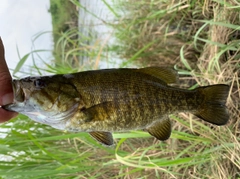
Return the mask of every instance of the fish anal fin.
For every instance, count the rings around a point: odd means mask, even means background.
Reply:
[[[167,118],[168,119],[161,120],[156,122],[151,126],[145,129],[149,132],[149,134],[153,136],[159,140],[163,141],[168,139],[170,137],[171,133],[171,121]]]
[[[90,135],[96,140],[102,144],[109,146],[113,145],[114,143],[112,135],[110,132],[98,131],[92,131],[94,132],[89,132]]]
[[[177,83],[178,81],[178,75],[177,71],[171,68],[167,67],[148,67],[144,68],[138,69],[138,71],[155,77],[160,79],[166,83],[167,84]]]

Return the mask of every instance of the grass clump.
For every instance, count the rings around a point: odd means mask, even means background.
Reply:
[[[121,56],[128,59],[140,49],[150,42],[155,42],[139,56],[138,61],[145,66],[148,65],[174,65],[179,62],[180,57],[179,54],[180,49],[184,46],[188,53],[185,54],[190,62],[196,62],[199,55],[199,51],[203,48],[203,44],[198,43],[198,49],[194,48],[192,41],[192,37],[202,25],[204,23],[197,21],[201,19],[211,19],[211,13],[206,18],[202,12],[203,1],[181,1],[177,0],[173,1],[163,1],[159,0],[151,1],[147,0],[143,1],[130,0],[126,5],[124,0],[120,5],[126,8],[126,14],[119,22],[116,27],[117,30],[116,35],[120,42],[118,47],[122,51]],[[207,32],[202,31],[200,36],[207,36]]]

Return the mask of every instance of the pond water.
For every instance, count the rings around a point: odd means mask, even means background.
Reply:
[[[17,49],[18,48],[21,57],[30,52],[33,48],[38,49],[45,49],[52,50],[52,35],[50,31],[52,30],[51,20],[51,16],[48,11],[50,4],[49,0],[34,1],[30,0],[1,0],[0,11],[0,35],[4,43],[5,49],[5,55],[8,65],[10,69],[15,69],[16,65],[19,61]],[[36,40],[33,47],[33,40],[36,35],[42,32],[46,32],[47,31],[50,33],[47,33],[40,38]],[[47,59],[52,55],[50,51],[47,53],[41,54],[42,58]],[[28,60],[27,66],[32,65],[32,61]]]
[[[34,1],[30,0],[1,0],[0,13],[0,36],[1,36],[5,46],[5,54],[9,68],[14,70],[20,59],[18,55],[17,48],[18,48],[20,57],[22,57],[33,50],[48,50],[37,54],[40,55],[33,58],[42,59],[46,62],[49,62],[53,59],[51,50],[53,49],[53,45],[51,16],[48,12],[50,5],[49,0]],[[105,22],[114,22],[114,15],[102,0],[80,0],[81,5],[87,10],[81,8],[79,12],[79,28],[82,33],[86,35],[91,31],[97,32],[97,43],[103,48],[107,45],[111,44],[114,40],[113,36],[113,31]],[[103,68],[118,67],[118,57],[111,53],[107,54],[104,54],[105,58],[99,60],[100,62],[97,68]],[[27,71],[31,70],[30,66],[32,66],[32,58],[28,58],[23,70]],[[112,7],[113,0],[104,0]],[[34,41],[35,37],[36,37],[43,32],[47,32],[39,37]],[[43,66],[41,59],[39,62],[38,66]],[[88,61],[89,57],[86,56],[83,58]],[[96,41],[92,41],[91,44],[96,43]]]
[[[98,37],[102,40],[111,40],[112,36],[113,29],[108,26],[107,26],[105,22],[113,22],[115,18],[114,14],[112,13],[103,1],[99,0],[90,0],[92,1],[86,0],[80,0],[81,4],[84,8],[79,10],[79,27],[82,32],[87,35],[89,30],[93,30],[97,32]],[[109,0],[105,1],[110,5],[108,6],[113,6],[113,4],[111,0]]]
[[[105,4],[103,1],[99,0],[80,0],[81,5],[85,8],[80,9],[79,14],[79,29],[83,34],[87,36],[91,33],[95,34],[96,38],[91,42],[90,41],[90,45],[93,45],[97,43],[101,46],[100,51],[105,48],[105,50],[108,45],[112,45],[115,41],[114,34],[114,29],[110,27],[111,26],[106,24],[113,24],[116,19],[116,18],[114,14],[108,7],[108,6],[112,8],[114,7],[114,1],[112,0],[105,0]],[[118,67],[120,63],[120,59],[119,58],[116,54],[109,52],[104,52],[102,57],[101,57],[99,61],[98,68],[109,68]],[[84,60],[86,61],[89,60],[89,56],[85,56]]]

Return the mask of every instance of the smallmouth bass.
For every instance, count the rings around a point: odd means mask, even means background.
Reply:
[[[227,109],[225,105],[229,91],[229,85],[220,84],[200,87],[193,90],[187,90],[169,86],[169,84],[177,82],[178,78],[177,72],[173,69],[161,67],[148,67],[137,69],[129,69],[125,68],[119,69],[110,69],[80,72],[71,74],[36,77],[28,77],[17,80],[13,80],[14,102],[1,107],[7,110],[19,112],[38,122],[49,125],[55,128],[75,132],[87,132],[94,138],[102,144],[109,145],[113,144],[112,132],[117,132],[143,129],[149,132],[153,136],[160,140],[165,140],[169,138],[171,133],[171,123],[167,115],[180,112],[190,112],[202,119],[210,123],[218,125],[223,125],[227,123],[229,116]]]

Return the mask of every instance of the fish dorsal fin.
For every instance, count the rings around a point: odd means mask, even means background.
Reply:
[[[162,80],[163,81],[167,84],[177,83],[178,81],[178,75],[177,71],[171,68],[167,67],[145,67],[147,68],[136,69],[140,72],[153,76]]]
[[[113,145],[114,141],[113,143],[113,138],[111,133],[110,132],[96,131],[92,131],[94,132],[89,132],[90,135],[96,140],[102,144],[109,146]]]
[[[171,133],[171,123],[169,119],[167,118],[168,119],[161,120],[156,122],[151,126],[146,129],[149,133],[149,134],[153,136],[159,140],[164,141],[162,140],[166,140],[170,137]]]

